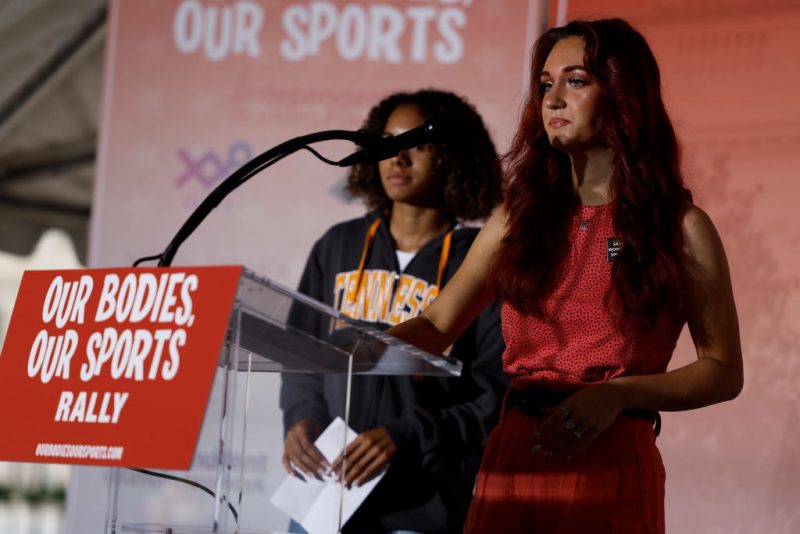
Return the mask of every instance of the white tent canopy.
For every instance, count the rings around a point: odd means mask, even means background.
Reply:
[[[70,235],[80,258],[85,264],[88,221],[90,213],[101,82],[106,9],[105,0],[6,0],[0,4],[0,106],[0,250],[26,255],[32,252],[42,232],[51,227],[62,228]]]

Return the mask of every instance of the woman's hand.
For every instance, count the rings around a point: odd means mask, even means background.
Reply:
[[[298,469],[304,473],[319,479],[330,467],[324,457],[314,444],[314,440],[319,436],[320,432],[317,424],[311,420],[305,419],[294,424],[287,433],[284,444],[283,463],[285,469],[288,473],[299,477]]]
[[[600,434],[608,428],[625,408],[624,402],[616,387],[609,383],[586,387],[573,393],[548,416],[534,435],[532,452],[542,454],[546,457],[558,455],[568,459],[583,450]]]
[[[377,428],[358,435],[356,439],[351,442],[345,450],[346,461],[346,476],[343,483],[349,488],[354,483],[359,486],[368,481],[381,472],[396,455],[397,447],[389,433],[383,428]],[[333,463],[332,469],[341,477],[342,457],[341,454]]]

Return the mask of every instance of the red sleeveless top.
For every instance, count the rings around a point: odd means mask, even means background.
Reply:
[[[506,348],[503,358],[504,371],[512,380],[512,387],[523,388],[534,386],[556,389],[572,389],[579,386],[607,381],[619,376],[652,374],[665,372],[685,320],[684,314],[677,312],[664,313],[653,327],[615,320],[609,309],[609,302],[617,298],[611,275],[612,264],[621,244],[614,236],[611,205],[582,206],[572,225],[570,232],[571,248],[565,266],[565,274],[553,293],[544,303],[545,320],[522,314],[505,302],[502,308],[502,327]]]

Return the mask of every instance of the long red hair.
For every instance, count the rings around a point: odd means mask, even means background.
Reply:
[[[572,184],[570,157],[550,145],[542,120],[543,89],[539,80],[547,56],[558,41],[569,36],[583,37],[585,44],[584,61],[587,71],[605,91],[603,107],[603,140],[614,152],[614,170],[611,185],[611,199],[616,237],[623,239],[622,249],[611,270],[621,309],[628,316],[653,321],[665,308],[681,304],[678,289],[678,257],[682,244],[682,217],[691,198],[680,169],[680,149],[661,96],[660,75],[656,60],[642,35],[620,18],[592,21],[574,21],[562,27],[551,29],[538,39],[532,51],[530,88],[512,146],[506,157],[509,178],[504,205],[509,216],[507,232],[492,268],[490,283],[497,296],[524,313],[542,316],[544,301],[553,291],[563,275],[562,267],[569,250],[569,229],[580,205],[580,199]]]

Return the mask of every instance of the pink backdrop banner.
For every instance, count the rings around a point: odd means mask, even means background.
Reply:
[[[436,87],[461,93],[480,109],[501,151],[508,145],[518,111],[529,38],[527,2],[454,0],[364,2],[342,1],[288,1],[138,0],[112,2],[97,187],[90,255],[94,264],[129,264],[138,256],[160,251],[191,210],[222,179],[253,156],[291,137],[322,130],[359,128],[370,107],[390,92]],[[342,202],[340,186],[346,171],[324,165],[305,153],[289,158],[259,176],[228,198],[187,244],[175,262],[239,262],[292,283],[298,276],[306,251],[328,224],[362,211],[361,205]],[[350,143],[319,144],[325,155],[342,157],[354,149]],[[270,262],[268,248],[290,253]]]

